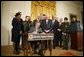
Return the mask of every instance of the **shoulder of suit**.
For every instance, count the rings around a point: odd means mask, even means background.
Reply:
[[[15,16],[12,21],[17,21],[17,18]]]

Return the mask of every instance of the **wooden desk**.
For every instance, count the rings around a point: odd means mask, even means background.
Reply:
[[[73,32],[69,35],[71,35],[71,49],[79,50],[83,50],[83,32]]]
[[[50,57],[52,54],[52,43],[54,36],[54,34],[52,33],[48,33],[46,34],[42,33],[38,34],[40,33],[35,34],[31,33],[28,33],[28,38],[27,36],[25,42],[25,46],[24,55],[26,55],[26,57],[30,51],[31,55],[33,55],[31,47],[29,43],[29,41],[39,41],[40,39],[42,47],[44,47],[43,42],[45,40],[50,40],[50,44],[49,49],[50,47],[49,51],[50,49]],[[29,49],[29,52],[28,51]]]

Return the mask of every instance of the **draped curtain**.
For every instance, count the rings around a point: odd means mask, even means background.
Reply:
[[[49,18],[52,19],[52,15],[55,15],[56,11],[56,2],[54,1],[32,1],[31,4],[31,19],[33,20],[37,18],[37,16],[39,16],[41,14],[45,14],[49,15]]]

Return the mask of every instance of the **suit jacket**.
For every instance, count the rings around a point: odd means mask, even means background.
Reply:
[[[70,31],[70,25],[68,21],[67,23],[63,22],[61,26],[61,28],[62,32],[67,33],[71,32]]]
[[[47,25],[46,23],[46,20],[42,20],[41,25],[42,31],[45,32],[44,30],[50,30],[52,26],[52,22],[49,18],[48,21]]]
[[[81,31],[80,24],[79,22],[71,22],[70,27],[70,32],[74,32]]]
[[[31,22],[25,21],[23,23],[23,32],[28,32],[30,29],[32,25],[32,22],[30,21]]]
[[[19,42],[20,40],[20,36],[19,38],[20,34],[20,31],[22,31],[23,25],[22,26],[23,20],[21,18],[20,21],[16,18],[13,18],[12,23],[12,28],[13,26],[12,31],[12,39],[10,39],[14,42]]]
[[[31,33],[37,30],[36,29],[33,25],[29,31],[29,33]],[[42,31],[40,27],[37,32],[37,33],[41,33]]]
[[[53,24],[52,22],[52,26],[50,30],[51,31],[53,31],[53,33],[57,33],[58,31],[57,30],[59,27],[59,23],[56,19]]]

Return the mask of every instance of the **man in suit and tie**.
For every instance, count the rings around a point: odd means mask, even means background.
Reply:
[[[50,33],[51,28],[52,26],[52,22],[47,15],[42,16],[44,17],[44,18],[41,23],[41,27],[43,32],[46,33]],[[47,42],[48,42],[48,46],[50,42],[51,41],[45,41],[44,40],[45,48],[46,50],[47,48]]]
[[[41,25],[43,32],[48,33],[49,33],[52,26],[52,22],[46,14],[45,18],[41,23]]]
[[[54,33],[53,46],[54,50],[55,48],[58,44],[59,38],[59,33],[60,29],[57,28],[59,28],[59,24],[58,19],[56,16],[57,15],[52,16],[52,27],[50,31],[52,31]]]

